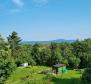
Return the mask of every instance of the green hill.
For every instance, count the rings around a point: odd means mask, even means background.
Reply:
[[[13,73],[12,74],[6,81],[5,84],[81,84],[80,78],[82,74],[81,73],[80,71],[69,70],[68,73],[56,75],[50,74],[48,74],[48,71],[52,69],[51,68],[42,66],[33,66],[35,67],[21,68],[17,68],[15,72]]]

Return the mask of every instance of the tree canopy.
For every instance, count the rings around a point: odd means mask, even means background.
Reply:
[[[50,44],[38,44],[38,43],[31,45],[33,44],[23,44],[21,43],[21,39],[18,34],[17,32],[12,32],[7,38],[8,42],[3,39],[1,35],[0,36],[0,83],[3,83],[4,80],[7,79],[8,76],[12,73],[15,68],[16,64],[17,66],[17,67],[21,65],[19,64],[26,63],[26,62],[30,65],[38,65],[49,66],[53,66],[55,64],[62,64],[60,63],[67,65],[68,68],[74,69],[83,68],[87,68],[84,74],[83,75],[84,80],[86,78],[87,81],[89,81],[91,77],[90,74],[91,76],[91,64],[89,60],[91,57],[91,39],[85,39],[81,41],[78,40],[74,42],[70,43],[65,42],[61,43],[53,43],[53,42]]]

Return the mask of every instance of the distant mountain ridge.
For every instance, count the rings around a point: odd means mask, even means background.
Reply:
[[[76,40],[70,40],[60,39],[56,39],[58,40],[53,40],[53,42],[61,43],[64,42],[74,42]]]
[[[53,42],[58,43],[62,43],[66,42],[71,43],[75,41],[76,40],[68,40],[62,39],[58,39],[56,40],[44,41],[23,41],[20,43],[25,44],[36,44],[34,43],[46,44]]]

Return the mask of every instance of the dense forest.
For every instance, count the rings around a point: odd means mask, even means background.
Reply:
[[[25,63],[27,63],[32,66],[36,65],[43,66],[50,66],[50,67],[54,65],[55,64],[66,64],[69,69],[79,69],[86,68],[86,69],[83,75],[82,80],[86,81],[85,82],[85,84],[87,84],[91,83],[91,39],[89,38],[90,39],[85,39],[81,41],[77,40],[75,42],[69,43],[65,42],[63,43],[59,43],[43,44],[37,44],[37,43],[33,45],[29,44],[21,44],[21,39],[16,32],[12,32],[7,38],[7,40],[5,40],[0,34],[0,84],[4,84],[3,83],[8,77],[16,68],[20,66],[20,64]]]

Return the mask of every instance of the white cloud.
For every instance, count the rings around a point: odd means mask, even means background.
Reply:
[[[13,3],[18,6],[22,7],[24,4],[23,0],[12,0]]]
[[[47,4],[49,0],[31,0],[37,5],[46,5]],[[23,7],[24,5],[24,0],[12,0],[12,2],[16,5],[20,7]],[[29,0],[27,0],[27,1],[28,1]]]

